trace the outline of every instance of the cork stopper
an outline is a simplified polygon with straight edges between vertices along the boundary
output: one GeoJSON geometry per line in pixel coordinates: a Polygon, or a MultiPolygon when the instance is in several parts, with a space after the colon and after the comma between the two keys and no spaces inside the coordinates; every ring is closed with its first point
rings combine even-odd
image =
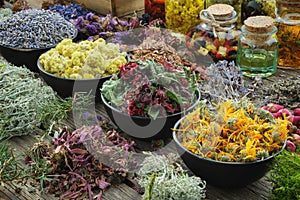
{"type": "Polygon", "coordinates": [[[255,33],[267,33],[272,31],[274,27],[274,20],[272,17],[266,16],[255,16],[247,18],[244,22],[245,27],[247,31],[255,33]]]}
{"type": "Polygon", "coordinates": [[[207,11],[208,12],[216,17],[230,17],[232,14],[234,10],[234,9],[231,5],[225,4],[214,4],[210,6],[206,9],[207,11]]]}

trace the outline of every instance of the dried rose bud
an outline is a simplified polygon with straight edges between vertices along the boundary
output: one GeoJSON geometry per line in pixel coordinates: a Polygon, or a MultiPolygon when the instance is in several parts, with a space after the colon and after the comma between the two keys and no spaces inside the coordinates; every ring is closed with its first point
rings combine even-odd
{"type": "Polygon", "coordinates": [[[291,112],[287,109],[283,108],[284,109],[281,109],[277,112],[282,113],[283,118],[284,117],[288,117],[292,116],[291,112]]]}
{"type": "Polygon", "coordinates": [[[282,117],[282,113],[278,112],[274,113],[272,113],[273,117],[276,118],[281,118],[282,117]]]}
{"type": "Polygon", "coordinates": [[[296,148],[296,145],[292,142],[289,140],[287,142],[287,146],[286,146],[288,150],[292,151],[290,152],[295,152],[296,148]]]}
{"type": "Polygon", "coordinates": [[[272,103],[268,103],[270,104],[267,104],[267,110],[271,112],[272,113],[276,113],[280,110],[285,108],[281,105],[272,103]]]}
{"type": "Polygon", "coordinates": [[[300,116],[298,116],[294,115],[292,119],[294,119],[292,121],[293,125],[297,126],[298,125],[300,124],[300,116]]]}
{"type": "Polygon", "coordinates": [[[300,116],[300,108],[296,108],[293,110],[293,114],[296,116],[300,116]]]}

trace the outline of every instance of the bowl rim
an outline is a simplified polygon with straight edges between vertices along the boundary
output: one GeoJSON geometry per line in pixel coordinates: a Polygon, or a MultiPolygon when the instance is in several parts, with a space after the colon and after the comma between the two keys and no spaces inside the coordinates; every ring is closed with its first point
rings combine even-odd
{"type": "MultiPolygon", "coordinates": [[[[157,120],[169,117],[177,116],[181,114],[184,114],[185,116],[185,113],[190,111],[191,110],[195,108],[198,103],[200,99],[200,91],[198,88],[195,92],[197,96],[198,95],[196,100],[191,106],[184,110],[180,112],[165,116],[158,116],[155,120],[157,120]]],[[[104,96],[102,92],[101,94],[101,98],[102,102],[106,105],[112,110],[116,112],[125,116],[130,117],[137,119],[145,119],[154,120],[150,117],[132,116],[126,113],[124,113],[119,110],[111,105],[111,103],[107,101],[107,100],[104,96]]]]}
{"type": "Polygon", "coordinates": [[[193,153],[184,147],[179,140],[177,136],[177,132],[176,130],[180,125],[181,121],[187,116],[184,116],[176,122],[173,129],[172,133],[173,139],[178,146],[185,151],[183,152],[186,153],[198,159],[218,164],[231,165],[254,165],[256,164],[265,162],[272,159],[279,154],[284,150],[286,146],[287,140],[284,141],[282,148],[275,153],[271,155],[264,159],[257,160],[248,162],[232,162],[218,161],[213,159],[202,157],[193,153]]]}
{"type": "Polygon", "coordinates": [[[112,75],[110,75],[98,78],[84,79],[78,79],[68,78],[57,76],[56,76],[53,74],[46,71],[40,62],[40,56],[37,61],[37,65],[38,69],[41,73],[45,74],[53,78],[58,78],[62,80],[75,81],[83,82],[90,81],[98,81],[102,79],[106,79],[112,77],[112,75]]]}

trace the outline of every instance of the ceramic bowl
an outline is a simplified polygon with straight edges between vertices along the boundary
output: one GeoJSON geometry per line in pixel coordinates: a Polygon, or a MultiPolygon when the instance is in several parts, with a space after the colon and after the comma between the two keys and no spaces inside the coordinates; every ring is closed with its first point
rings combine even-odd
{"type": "Polygon", "coordinates": [[[189,108],[184,111],[170,115],[164,116],[158,116],[155,120],[149,117],[131,116],[129,114],[122,112],[111,105],[105,98],[101,93],[101,99],[103,103],[105,109],[109,117],[115,125],[128,135],[141,140],[149,141],[153,140],[171,138],[172,136],[172,132],[171,128],[173,128],[176,122],[182,117],[186,114],[190,112],[197,106],[200,96],[198,90],[196,94],[198,98],[189,108]]]}
{"type": "Polygon", "coordinates": [[[34,72],[38,72],[37,61],[40,55],[47,51],[51,49],[51,47],[47,48],[35,49],[26,49],[14,48],[6,46],[0,45],[0,54],[9,62],[16,66],[25,66],[30,70],[34,72]]]}
{"type": "Polygon", "coordinates": [[[77,92],[82,92],[89,93],[93,96],[95,96],[95,100],[96,102],[100,102],[100,89],[105,81],[111,78],[111,76],[102,77],[100,78],[88,79],[80,80],[68,78],[65,78],[57,76],[46,71],[41,64],[38,59],[37,65],[41,76],[46,83],[53,88],[53,90],[57,92],[57,94],[63,98],[70,97],[71,97],[77,92]]]}
{"type": "Polygon", "coordinates": [[[196,175],[204,179],[208,184],[219,187],[226,188],[237,188],[244,187],[260,179],[271,169],[271,165],[273,161],[275,156],[279,154],[285,148],[286,144],[285,142],[282,149],[275,154],[268,157],[264,159],[251,162],[224,162],[202,157],[195,154],[191,152],[184,147],[181,142],[182,141],[176,129],[180,129],[180,124],[184,117],[175,124],[173,133],[173,137],[176,147],[178,153],[188,168],[196,175]]]}

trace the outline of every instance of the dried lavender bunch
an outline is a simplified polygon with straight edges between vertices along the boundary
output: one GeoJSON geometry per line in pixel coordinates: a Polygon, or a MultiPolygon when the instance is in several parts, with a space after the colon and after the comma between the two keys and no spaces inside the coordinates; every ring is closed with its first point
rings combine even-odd
{"type": "Polygon", "coordinates": [[[242,98],[246,96],[250,91],[246,86],[242,75],[239,68],[233,61],[229,62],[224,60],[212,64],[206,68],[206,73],[208,77],[208,80],[201,83],[199,88],[201,92],[201,99],[205,99],[208,100],[208,103],[217,103],[221,101],[230,100],[237,100],[242,98]]]}
{"type": "Polygon", "coordinates": [[[178,161],[178,155],[171,153],[166,156],[164,155],[151,154],[145,158],[141,165],[142,166],[138,172],[138,182],[145,190],[143,197],[144,200],[170,200],[168,199],[177,200],[197,200],[202,199],[206,197],[205,192],[206,182],[202,180],[198,177],[193,176],[189,176],[178,161]]]}
{"type": "Polygon", "coordinates": [[[253,103],[259,105],[257,106],[262,106],[267,104],[270,103],[274,103],[279,104],[287,108],[293,109],[299,107],[300,107],[300,80],[298,79],[290,79],[286,80],[278,79],[273,84],[266,88],[261,85],[254,90],[251,97],[253,99],[253,103]]]}

